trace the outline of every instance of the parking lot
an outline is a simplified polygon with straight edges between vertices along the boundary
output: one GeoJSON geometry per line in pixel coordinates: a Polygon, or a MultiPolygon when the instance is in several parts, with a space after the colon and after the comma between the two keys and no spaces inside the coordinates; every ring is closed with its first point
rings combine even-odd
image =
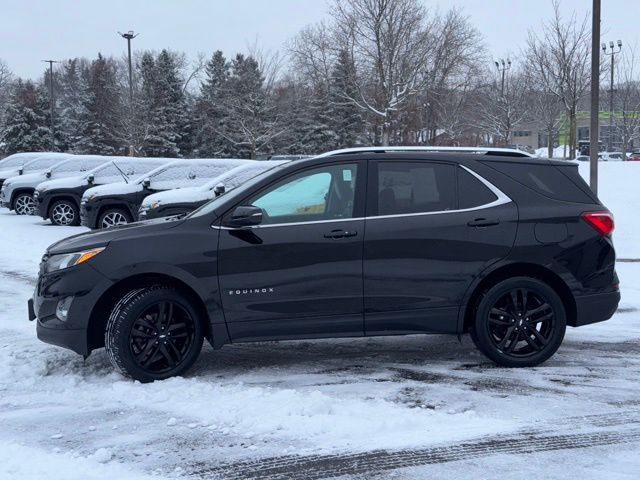
{"type": "MultiPolygon", "coordinates": [[[[261,343],[230,345],[216,352],[206,345],[190,376],[144,385],[130,382],[114,372],[103,351],[94,352],[86,361],[72,352],[41,343],[35,338],[35,325],[27,321],[26,302],[33,290],[39,259],[47,246],[60,238],[85,231],[84,227],[56,227],[38,217],[18,216],[2,208],[0,218],[0,348],[0,472],[24,478],[100,478],[142,478],[155,475],[194,478],[441,478],[485,478],[498,469],[505,478],[529,478],[544,464],[546,478],[566,478],[569,459],[573,478],[637,478],[640,437],[640,259],[634,237],[637,233],[631,209],[617,199],[624,198],[625,181],[621,180],[618,188],[601,192],[601,197],[617,216],[618,271],[622,290],[621,306],[611,321],[568,331],[559,353],[541,367],[515,370],[498,368],[477,352],[468,337],[426,336],[261,343]],[[29,462],[35,456],[47,461],[29,462]]],[[[602,172],[603,178],[626,175],[618,165],[602,172]]]]}

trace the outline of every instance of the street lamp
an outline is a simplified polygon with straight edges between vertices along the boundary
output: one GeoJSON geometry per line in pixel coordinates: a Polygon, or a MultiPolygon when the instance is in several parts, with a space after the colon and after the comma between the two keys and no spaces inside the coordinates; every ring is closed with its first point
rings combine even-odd
{"type": "Polygon", "coordinates": [[[617,51],[612,40],[609,44],[610,51],[608,53],[606,44],[602,42],[602,50],[605,55],[609,55],[611,58],[610,91],[609,92],[609,130],[607,150],[612,151],[613,123],[613,106],[614,84],[614,75],[615,55],[621,52],[622,46],[622,40],[617,40],[617,51]]]}
{"type": "MultiPolygon", "coordinates": [[[[118,32],[121,37],[127,40],[128,54],[128,69],[129,79],[130,101],[130,141],[133,142],[133,125],[134,123],[133,114],[134,109],[133,104],[133,90],[132,67],[131,44],[131,40],[140,34],[134,34],[134,31],[131,30],[125,33],[118,32]]],[[[129,155],[132,156],[134,155],[133,146],[131,143],[129,146],[129,155]]]]}
{"type": "Polygon", "coordinates": [[[505,59],[500,59],[499,61],[495,61],[494,63],[499,73],[501,73],[501,96],[504,96],[505,78],[505,74],[511,67],[511,62],[509,58],[505,59]]]}
{"type": "Polygon", "coordinates": [[[53,63],[60,63],[55,60],[43,60],[41,61],[49,64],[49,86],[50,108],[50,121],[51,151],[55,151],[55,134],[54,111],[55,106],[54,102],[53,81],[53,63]]]}

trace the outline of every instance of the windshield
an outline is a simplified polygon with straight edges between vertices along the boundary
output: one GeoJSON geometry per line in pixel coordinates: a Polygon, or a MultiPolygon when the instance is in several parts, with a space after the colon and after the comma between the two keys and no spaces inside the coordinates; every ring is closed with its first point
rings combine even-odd
{"type": "Polygon", "coordinates": [[[52,165],[62,160],[61,158],[42,157],[25,164],[23,167],[23,172],[25,173],[29,172],[33,172],[46,169],[52,165]]]}
{"type": "Polygon", "coordinates": [[[221,202],[222,198],[224,201],[242,196],[247,190],[253,187],[256,183],[282,165],[279,165],[275,165],[268,169],[257,173],[251,178],[246,180],[246,183],[240,185],[233,189],[232,192],[228,192],[206,203],[188,215],[188,218],[207,215],[216,209],[221,202]]]}
{"type": "Polygon", "coordinates": [[[84,172],[91,169],[95,168],[105,163],[107,160],[103,158],[74,158],[74,159],[65,161],[58,164],[51,168],[51,171],[55,173],[60,172],[84,172]]]}
{"type": "Polygon", "coordinates": [[[206,186],[208,190],[214,190],[216,186],[221,184],[224,185],[226,193],[263,172],[271,169],[286,162],[287,161],[261,161],[235,168],[221,175],[208,183],[206,186]]]}
{"type": "Polygon", "coordinates": [[[4,169],[5,168],[21,166],[28,161],[34,158],[32,157],[17,156],[15,157],[10,159],[6,159],[0,163],[0,169],[4,169]]]}
{"type": "Polygon", "coordinates": [[[238,164],[223,162],[211,163],[197,163],[197,162],[185,164],[180,162],[169,166],[150,177],[150,189],[164,190],[187,187],[197,187],[203,185],[213,178],[237,166],[238,164]]]}
{"type": "Polygon", "coordinates": [[[124,181],[123,174],[128,178],[136,178],[147,173],[152,170],[160,166],[162,162],[141,162],[134,159],[129,159],[123,158],[109,161],[100,167],[92,171],[94,175],[96,183],[115,183],[124,181]]]}

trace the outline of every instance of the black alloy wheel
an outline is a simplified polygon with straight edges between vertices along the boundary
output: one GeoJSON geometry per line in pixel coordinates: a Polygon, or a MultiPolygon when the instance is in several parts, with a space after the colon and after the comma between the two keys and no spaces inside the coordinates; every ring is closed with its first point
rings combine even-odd
{"type": "Polygon", "coordinates": [[[112,364],[123,374],[139,381],[146,382],[164,379],[184,373],[196,360],[202,347],[204,334],[199,312],[194,306],[192,300],[180,291],[168,286],[158,285],[132,290],[123,295],[114,307],[108,320],[105,335],[105,347],[112,364]]]}
{"type": "Polygon", "coordinates": [[[155,374],[165,373],[177,367],[184,359],[194,341],[195,333],[195,322],[188,312],[178,304],[171,301],[161,301],[145,309],[140,316],[134,321],[131,329],[129,346],[135,362],[141,368],[155,374]]]}
{"type": "Polygon", "coordinates": [[[545,361],[554,354],[562,342],[566,328],[566,313],[562,301],[558,295],[550,286],[538,279],[526,277],[516,277],[499,282],[488,290],[481,298],[475,311],[475,320],[471,330],[471,335],[477,347],[487,356],[500,365],[510,367],[535,366],[545,361]]]}

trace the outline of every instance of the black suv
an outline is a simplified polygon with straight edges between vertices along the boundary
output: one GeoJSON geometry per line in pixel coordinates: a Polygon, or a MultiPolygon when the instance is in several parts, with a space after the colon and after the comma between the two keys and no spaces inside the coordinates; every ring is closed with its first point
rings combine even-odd
{"type": "Polygon", "coordinates": [[[163,218],[71,237],[49,247],[43,258],[34,298],[29,303],[30,320],[37,319],[38,338],[85,355],[104,345],[113,364],[123,373],[144,382],[184,373],[197,358],[205,337],[216,349],[227,343],[268,340],[426,333],[469,333],[483,354],[502,366],[521,367],[537,365],[551,357],[561,344],[567,325],[576,327],[611,318],[620,298],[612,238],[613,218],[580,177],[575,163],[512,156],[508,154],[407,152],[385,148],[332,153],[279,166],[208,203],[185,218],[163,218]]]}
{"type": "Polygon", "coordinates": [[[98,185],[105,185],[115,183],[125,184],[131,180],[171,161],[173,159],[157,158],[113,157],[105,157],[103,164],[86,172],[80,176],[63,178],[45,181],[39,184],[34,191],[34,198],[37,214],[44,219],[50,219],[53,224],[64,226],[75,226],[80,225],[80,205],[82,196],[85,191],[98,185]]]}

